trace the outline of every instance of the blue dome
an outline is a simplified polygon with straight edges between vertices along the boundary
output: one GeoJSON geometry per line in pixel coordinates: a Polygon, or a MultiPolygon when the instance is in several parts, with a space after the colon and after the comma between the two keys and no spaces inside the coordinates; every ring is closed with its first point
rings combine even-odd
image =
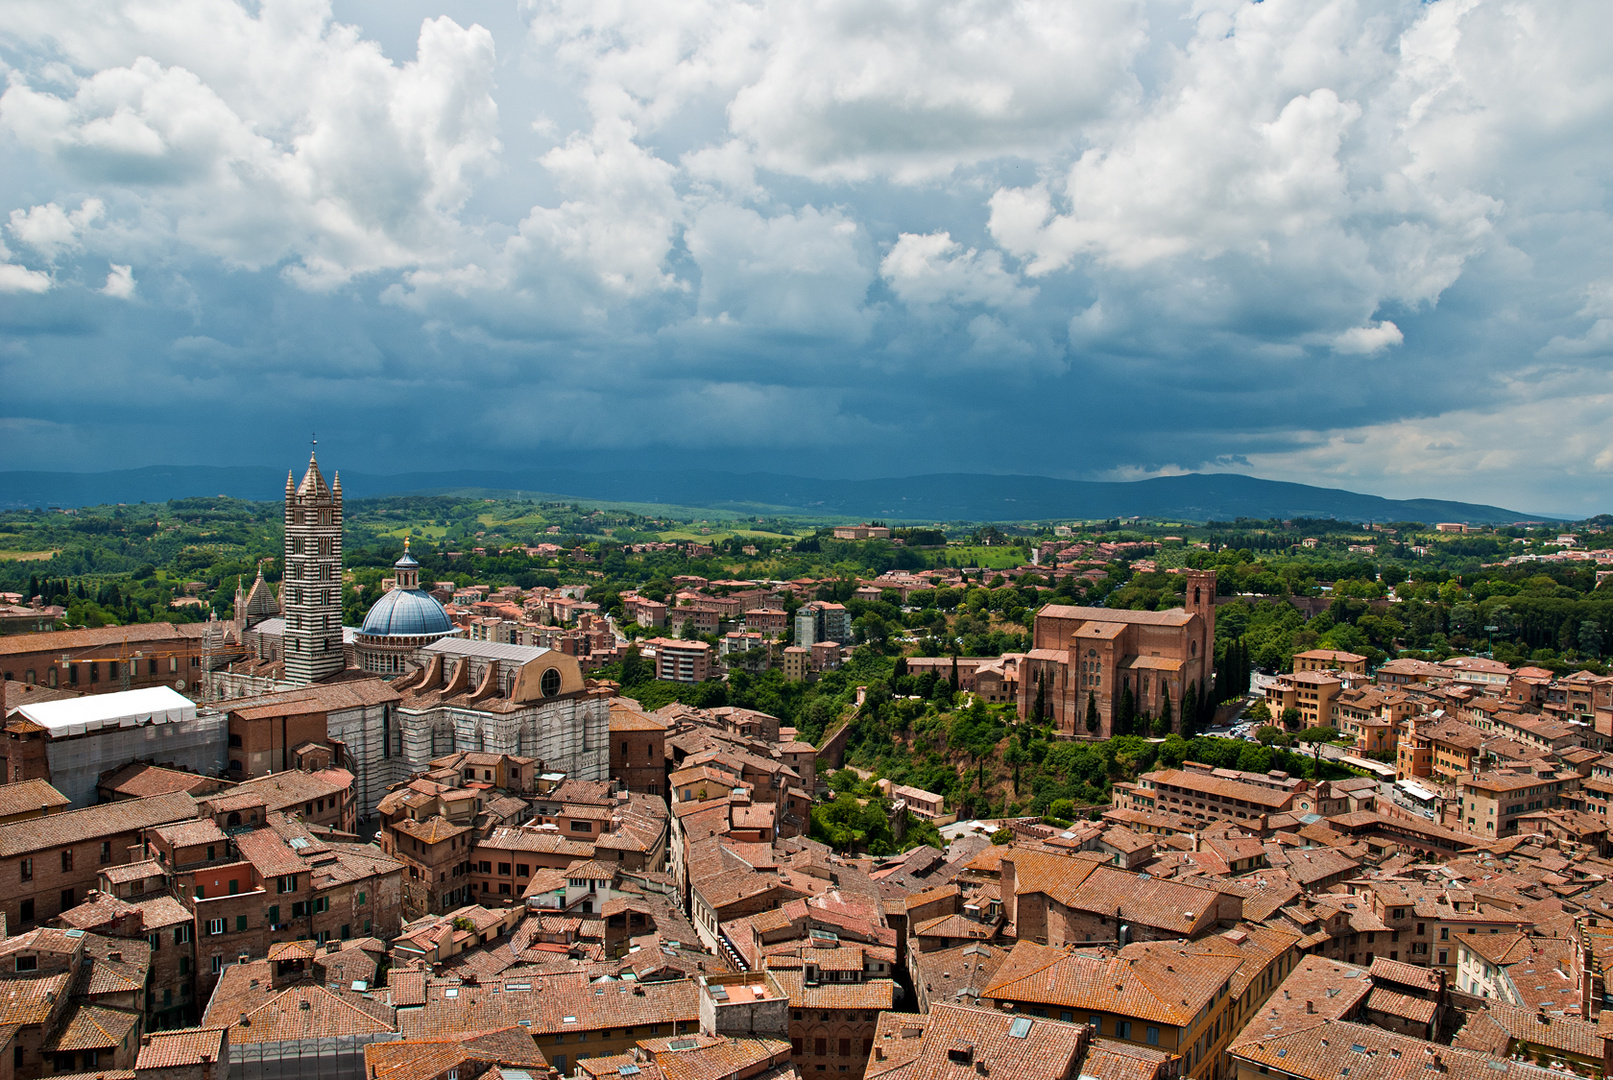
{"type": "Polygon", "coordinates": [[[423,590],[395,588],[383,594],[368,612],[360,632],[364,635],[379,637],[409,635],[447,634],[454,628],[441,603],[423,590]]]}

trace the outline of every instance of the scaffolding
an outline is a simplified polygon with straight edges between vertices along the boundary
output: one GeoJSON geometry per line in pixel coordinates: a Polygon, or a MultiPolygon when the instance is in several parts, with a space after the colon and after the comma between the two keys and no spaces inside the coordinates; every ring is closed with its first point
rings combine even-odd
{"type": "Polygon", "coordinates": [[[260,1043],[237,1043],[230,1046],[230,1080],[365,1080],[364,1047],[369,1044],[396,1041],[401,1037],[394,1033],[376,1033],[363,1035],[260,1043]]]}
{"type": "Polygon", "coordinates": [[[51,784],[79,808],[96,804],[98,779],[105,773],[132,762],[143,761],[215,777],[223,772],[227,761],[228,715],[211,710],[176,719],[148,722],[126,727],[107,726],[77,734],[51,733],[45,748],[51,784]]]}

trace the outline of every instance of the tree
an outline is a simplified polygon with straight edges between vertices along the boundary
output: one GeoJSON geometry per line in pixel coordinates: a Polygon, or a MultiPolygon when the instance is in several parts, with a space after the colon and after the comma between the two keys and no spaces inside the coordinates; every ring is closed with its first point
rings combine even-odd
{"type": "Polygon", "coordinates": [[[1285,730],[1292,730],[1298,726],[1302,719],[1300,711],[1295,707],[1290,706],[1282,711],[1280,718],[1280,723],[1285,730]]]}
{"type": "Polygon", "coordinates": [[[1045,686],[1042,672],[1038,670],[1036,677],[1037,685],[1037,691],[1032,713],[1033,722],[1040,725],[1045,718],[1046,708],[1045,686]]]}
{"type": "Polygon", "coordinates": [[[636,685],[645,679],[646,665],[636,644],[628,647],[621,660],[621,680],[624,688],[636,685]]]}
{"type": "Polygon", "coordinates": [[[1086,711],[1085,721],[1088,732],[1095,734],[1100,728],[1100,719],[1095,697],[1095,692],[1089,690],[1089,696],[1086,711]]]}
{"type": "Polygon", "coordinates": [[[1191,739],[1196,735],[1199,719],[1199,700],[1197,684],[1189,680],[1185,690],[1181,710],[1181,735],[1186,739],[1191,739]]]}
{"type": "Polygon", "coordinates": [[[1020,768],[1028,758],[1028,754],[1016,743],[1011,743],[1003,755],[1004,762],[1012,768],[1012,782],[1013,794],[1017,798],[1019,794],[1019,786],[1020,768]]]}
{"type": "Polygon", "coordinates": [[[1113,735],[1132,735],[1133,724],[1135,717],[1135,704],[1128,680],[1122,684],[1122,689],[1119,702],[1116,709],[1112,731],[1113,735]]]}
{"type": "Polygon", "coordinates": [[[1599,624],[1594,620],[1583,620],[1580,625],[1578,635],[1578,647],[1581,654],[1588,657],[1597,657],[1601,656],[1603,641],[1599,624]]]}
{"type": "Polygon", "coordinates": [[[949,684],[952,694],[956,695],[959,691],[960,686],[958,668],[958,656],[954,653],[952,660],[949,684]]]}
{"type": "Polygon", "coordinates": [[[1161,736],[1170,734],[1173,728],[1174,718],[1172,703],[1168,685],[1162,688],[1160,711],[1156,723],[1156,735],[1161,736]]]}

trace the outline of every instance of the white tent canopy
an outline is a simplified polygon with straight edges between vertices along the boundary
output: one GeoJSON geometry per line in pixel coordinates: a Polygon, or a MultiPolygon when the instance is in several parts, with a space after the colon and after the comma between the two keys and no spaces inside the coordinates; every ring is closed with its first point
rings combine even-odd
{"type": "Polygon", "coordinates": [[[15,712],[48,730],[52,738],[81,735],[107,728],[123,728],[195,720],[197,713],[196,704],[169,687],[156,687],[69,699],[27,704],[15,712]]]}

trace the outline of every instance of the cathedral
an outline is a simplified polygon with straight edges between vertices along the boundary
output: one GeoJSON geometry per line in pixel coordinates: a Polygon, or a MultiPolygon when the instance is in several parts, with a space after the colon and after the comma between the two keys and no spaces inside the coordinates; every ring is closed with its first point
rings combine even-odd
{"type": "Polygon", "coordinates": [[[1215,625],[1216,573],[1188,570],[1183,606],[1162,612],[1048,604],[1036,614],[1032,649],[1020,663],[1018,677],[1018,713],[1029,718],[1039,697],[1056,731],[1068,737],[1104,739],[1111,737],[1122,692],[1129,689],[1138,715],[1158,716],[1168,700],[1179,731],[1179,716],[1188,685],[1192,684],[1199,699],[1212,690],[1215,625]],[[1096,727],[1089,725],[1089,705],[1096,714],[1096,727]]]}
{"type": "Polygon", "coordinates": [[[362,815],[369,815],[390,787],[425,769],[431,759],[459,750],[512,754],[536,760],[544,770],[592,781],[607,777],[610,690],[586,681],[576,658],[554,650],[465,639],[440,602],[420,587],[420,565],[408,546],[394,565],[395,585],[373,603],[360,628],[342,627],[342,494],[339,473],[327,483],[313,454],[301,482],[289,473],[285,493],[284,573],[278,597],[260,571],[249,590],[237,589],[234,622],[226,642],[237,659],[208,674],[217,709],[230,715],[231,774],[246,773],[254,726],[290,718],[313,720],[354,778],[362,815]]]}

